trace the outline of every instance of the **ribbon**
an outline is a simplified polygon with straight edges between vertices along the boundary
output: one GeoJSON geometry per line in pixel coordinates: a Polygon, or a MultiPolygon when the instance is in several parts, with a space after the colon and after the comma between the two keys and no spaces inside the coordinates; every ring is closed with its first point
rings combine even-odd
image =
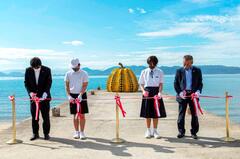
{"type": "Polygon", "coordinates": [[[127,116],[126,115],[126,112],[123,108],[120,98],[121,97],[116,95],[115,97],[116,103],[120,109],[122,113],[123,117],[127,116]]]}
{"type": "Polygon", "coordinates": [[[159,97],[160,96],[156,95],[152,98],[154,98],[154,109],[157,117],[160,117],[160,111],[159,110],[160,106],[159,97]]]}
{"type": "Polygon", "coordinates": [[[9,96],[9,100],[12,101],[16,98],[13,96],[9,96]]]}
{"type": "Polygon", "coordinates": [[[38,120],[40,107],[40,98],[36,97],[32,98],[32,99],[35,103],[36,107],[35,118],[35,120],[38,120]]]}
{"type": "Polygon", "coordinates": [[[195,115],[198,116],[199,115],[199,111],[203,116],[203,112],[200,105],[199,100],[198,100],[196,95],[194,94],[196,93],[192,93],[191,96],[191,98],[194,104],[195,115]]]}
{"type": "MultiPolygon", "coordinates": [[[[224,99],[226,98],[225,96],[214,96],[200,95],[201,98],[215,99],[214,98],[224,99]]],[[[48,101],[52,100],[59,101],[65,101],[69,99],[63,98],[47,98],[43,100],[48,100],[48,101]]],[[[177,98],[175,97],[177,96],[167,95],[162,95],[162,98],[173,99],[177,98]]],[[[29,101],[29,98],[13,98],[19,101],[29,101]]],[[[240,98],[240,96],[232,96],[228,95],[227,98],[240,98]]],[[[121,98],[122,99],[139,99],[139,97],[135,98],[129,97],[131,98],[125,97],[121,98]]],[[[97,100],[109,100],[109,98],[100,98],[102,99],[98,98],[100,99],[94,99],[97,100]]],[[[143,97],[143,99],[152,99],[155,97],[143,97]]],[[[185,96],[185,98],[191,98],[191,96],[185,96]]],[[[87,101],[87,99],[82,99],[82,101],[87,101]]],[[[9,98],[11,97],[10,95],[9,98]]],[[[179,97],[178,95],[177,97],[179,97]]]]}
{"type": "Polygon", "coordinates": [[[33,98],[32,96],[30,100],[35,102],[36,107],[35,116],[35,120],[38,120],[40,107],[40,98],[36,96],[38,94],[34,93],[33,94],[33,98]]]}
{"type": "Polygon", "coordinates": [[[83,117],[81,113],[81,102],[79,98],[77,98],[76,97],[75,102],[77,106],[77,113],[75,117],[75,119],[82,119],[83,117]]]}
{"type": "Polygon", "coordinates": [[[83,117],[81,113],[81,101],[77,98],[75,99],[70,101],[70,103],[75,104],[76,104],[76,106],[77,108],[76,107],[77,112],[75,118],[76,119],[82,119],[83,117]]]}

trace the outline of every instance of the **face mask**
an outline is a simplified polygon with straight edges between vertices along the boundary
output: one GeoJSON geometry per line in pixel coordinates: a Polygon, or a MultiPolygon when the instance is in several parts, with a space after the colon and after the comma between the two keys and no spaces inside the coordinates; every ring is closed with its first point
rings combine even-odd
{"type": "Polygon", "coordinates": [[[74,72],[76,72],[80,70],[80,68],[72,68],[74,72]]]}

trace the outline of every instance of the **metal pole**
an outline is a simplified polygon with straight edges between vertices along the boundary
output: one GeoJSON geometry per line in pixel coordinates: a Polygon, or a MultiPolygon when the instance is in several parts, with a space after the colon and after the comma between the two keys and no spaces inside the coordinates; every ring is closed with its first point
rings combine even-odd
{"type": "Polygon", "coordinates": [[[119,109],[117,103],[116,105],[116,138],[119,139],[119,123],[120,125],[119,118],[119,109]]]}
{"type": "Polygon", "coordinates": [[[22,143],[22,141],[17,139],[16,138],[16,106],[15,101],[15,97],[13,94],[12,98],[13,97],[11,101],[12,109],[12,139],[7,142],[7,144],[11,144],[9,145],[13,144],[22,143]]]}
{"type": "Polygon", "coordinates": [[[225,92],[225,111],[226,117],[225,115],[226,121],[226,137],[224,139],[224,141],[230,142],[235,140],[234,139],[230,137],[230,126],[229,111],[229,96],[228,92],[225,92]]]}
{"type": "Polygon", "coordinates": [[[225,104],[226,112],[226,138],[229,138],[229,113],[228,100],[228,92],[225,92],[226,99],[224,100],[226,100],[225,104]]]}
{"type": "MultiPolygon", "coordinates": [[[[115,143],[123,143],[124,141],[125,140],[121,139],[119,133],[120,135],[119,130],[120,121],[119,118],[119,108],[117,104],[117,102],[115,108],[116,106],[116,138],[112,139],[112,141],[110,142],[115,143]]],[[[118,93],[116,93],[116,96],[118,96],[118,93]]]]}

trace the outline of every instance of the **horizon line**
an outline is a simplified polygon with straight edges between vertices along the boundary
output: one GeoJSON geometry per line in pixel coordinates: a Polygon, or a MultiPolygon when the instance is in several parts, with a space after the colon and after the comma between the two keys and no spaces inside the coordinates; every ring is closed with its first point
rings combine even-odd
{"type": "MultiPolygon", "coordinates": [[[[218,66],[227,67],[240,68],[240,66],[223,65],[217,64],[203,64],[201,65],[193,65],[196,66],[200,67],[203,66],[218,66]]],[[[94,68],[88,67],[83,67],[80,69],[86,69],[86,68],[88,69],[100,71],[104,71],[108,69],[110,69],[116,67],[120,67],[117,65],[113,66],[111,66],[101,69],[94,68]]],[[[10,73],[9,72],[11,73],[11,71],[15,72],[19,71],[23,71],[27,68],[24,68],[20,69],[14,69],[0,70],[1,73],[8,73],[6,72],[10,73]]],[[[123,66],[126,67],[149,67],[146,65],[125,65],[127,66],[123,66]]],[[[182,65],[177,65],[169,66],[165,65],[161,65],[156,67],[170,67],[168,68],[175,67],[182,67],[182,65]]],[[[68,70],[71,68],[51,68],[50,66],[51,70],[68,70]]],[[[47,65],[42,65],[45,66],[47,65]]],[[[47,67],[49,67],[48,65],[47,67]]]]}

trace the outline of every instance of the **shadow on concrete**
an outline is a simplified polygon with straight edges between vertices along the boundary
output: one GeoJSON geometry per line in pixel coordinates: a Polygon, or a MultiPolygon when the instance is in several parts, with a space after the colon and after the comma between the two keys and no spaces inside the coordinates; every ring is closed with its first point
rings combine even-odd
{"type": "Polygon", "coordinates": [[[26,143],[22,143],[20,144],[31,146],[44,148],[49,149],[55,150],[56,149],[60,149],[55,147],[49,146],[45,146],[38,144],[26,143]]]}
{"type": "Polygon", "coordinates": [[[109,140],[97,138],[91,138],[91,137],[86,140],[82,142],[78,140],[74,140],[62,138],[53,137],[52,136],[51,141],[56,142],[74,147],[75,148],[87,149],[91,149],[101,151],[108,151],[112,153],[113,155],[118,156],[133,156],[128,152],[128,148],[132,148],[130,147],[137,148],[152,148],[155,152],[168,153],[174,153],[174,152],[171,147],[167,147],[159,145],[150,144],[131,142],[127,142],[120,144],[111,144],[109,140]]]}
{"type": "Polygon", "coordinates": [[[230,147],[234,148],[234,147],[238,148],[240,147],[240,143],[239,140],[238,140],[231,142],[226,142],[220,138],[206,137],[199,137],[199,139],[197,140],[195,140],[188,136],[185,136],[187,137],[181,139],[170,137],[164,137],[162,138],[171,143],[181,143],[193,145],[197,145],[203,147],[213,148],[224,147],[230,147]]]}

